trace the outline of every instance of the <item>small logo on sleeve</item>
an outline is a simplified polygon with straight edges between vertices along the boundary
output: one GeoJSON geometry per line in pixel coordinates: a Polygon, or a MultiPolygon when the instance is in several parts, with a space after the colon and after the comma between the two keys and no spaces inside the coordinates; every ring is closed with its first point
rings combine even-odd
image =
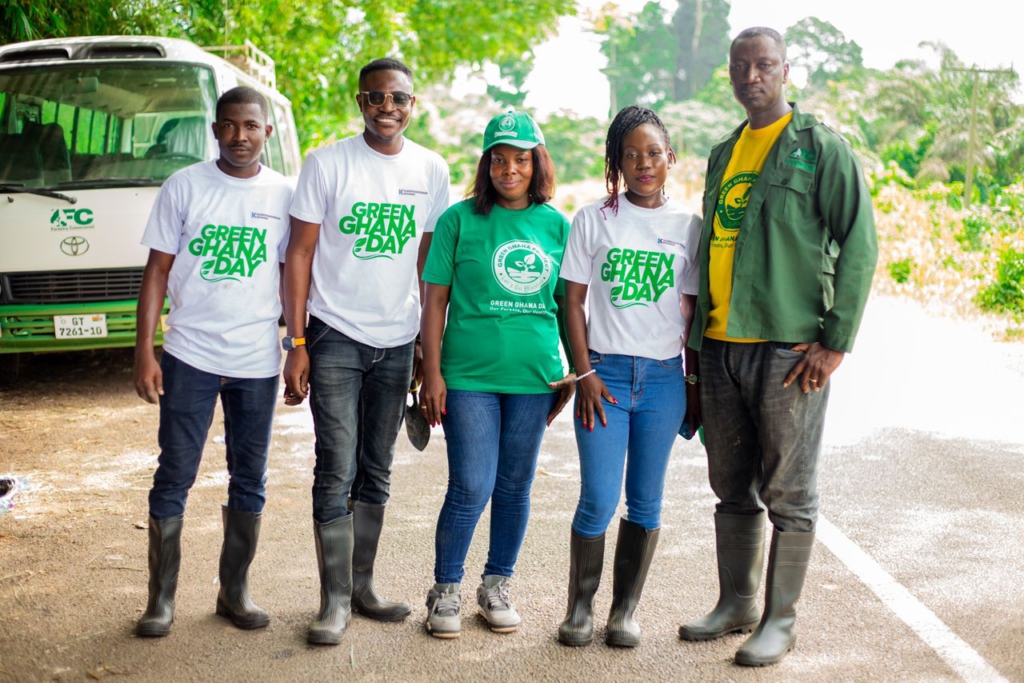
{"type": "Polygon", "coordinates": [[[280,217],[265,213],[257,212],[251,212],[250,215],[251,218],[257,220],[281,220],[280,217]]]}

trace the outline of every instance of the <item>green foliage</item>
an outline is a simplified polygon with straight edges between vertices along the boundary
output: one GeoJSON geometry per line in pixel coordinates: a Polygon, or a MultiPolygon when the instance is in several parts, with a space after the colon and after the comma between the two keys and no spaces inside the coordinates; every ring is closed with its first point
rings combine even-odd
{"type": "Polygon", "coordinates": [[[717,68],[727,60],[729,43],[727,18],[730,9],[728,0],[680,0],[678,8],[671,20],[661,4],[654,1],[648,2],[636,15],[620,15],[615,13],[615,7],[601,16],[595,24],[595,32],[606,37],[600,49],[608,58],[608,66],[603,70],[609,80],[612,92],[611,115],[629,104],[638,104],[659,110],[664,103],[689,99],[705,85],[717,68]]]}
{"type": "Polygon", "coordinates": [[[695,93],[694,100],[716,108],[722,111],[731,113],[731,118],[742,117],[742,112],[737,105],[729,77],[728,64],[722,64],[714,72],[702,88],[695,93]]]}
{"type": "Polygon", "coordinates": [[[808,84],[814,87],[823,87],[830,81],[844,76],[863,67],[861,47],[854,41],[846,39],[845,35],[831,23],[812,17],[806,17],[787,29],[785,33],[787,48],[787,58],[794,68],[804,68],[808,75],[808,84]]]}
{"type": "Polygon", "coordinates": [[[993,226],[985,214],[979,213],[971,213],[964,217],[961,231],[953,236],[965,251],[980,251],[985,247],[984,236],[992,230],[993,226]]]}
{"type": "Polygon", "coordinates": [[[904,284],[910,280],[914,264],[913,259],[909,257],[888,264],[888,270],[891,278],[896,282],[900,284],[904,284]]]}
{"type": "Polygon", "coordinates": [[[951,255],[946,257],[942,260],[941,264],[944,268],[953,270],[957,272],[961,272],[963,270],[963,266],[951,255]]]}
{"type": "MultiPolygon", "coordinates": [[[[902,166],[895,161],[890,160],[885,163],[883,170],[875,172],[872,176],[872,180],[871,189],[873,196],[877,196],[882,187],[895,184],[910,189],[916,188],[916,184],[912,177],[909,176],[902,166]]],[[[891,204],[889,210],[883,210],[883,213],[888,213],[891,209],[891,204]]],[[[881,209],[881,205],[876,203],[876,207],[881,209]]]]}
{"type": "Polygon", "coordinates": [[[984,310],[996,312],[1009,313],[1019,319],[1024,316],[1024,251],[1012,248],[1006,248],[1000,253],[995,282],[981,289],[975,299],[979,306],[984,310]]]}
{"type": "Polygon", "coordinates": [[[595,118],[574,119],[564,115],[551,115],[542,125],[549,153],[555,163],[558,183],[568,183],[593,178],[602,178],[604,173],[604,143],[606,132],[605,126],[595,118]]]}
{"type": "Polygon", "coordinates": [[[505,107],[521,109],[527,95],[524,86],[526,80],[533,68],[533,54],[530,50],[519,56],[507,59],[498,64],[500,76],[500,81],[496,84],[490,82],[487,86],[487,93],[495,101],[505,107]]]}
{"type": "Polygon", "coordinates": [[[912,145],[907,140],[897,140],[886,145],[881,152],[881,160],[885,165],[896,164],[904,173],[907,178],[912,180],[917,174],[920,168],[922,153],[921,149],[912,145]]]}
{"type": "Polygon", "coordinates": [[[673,74],[675,66],[675,40],[667,23],[665,11],[657,1],[647,3],[637,15],[625,17],[604,16],[595,27],[596,32],[606,37],[600,48],[609,60],[602,72],[608,77],[612,95],[609,115],[613,116],[620,108],[633,104],[656,108],[670,96],[673,90],[673,74]]]}
{"type": "Polygon", "coordinates": [[[976,139],[972,161],[976,172],[990,174],[994,184],[1007,185],[1019,176],[1024,155],[1024,107],[1014,102],[1013,94],[1019,87],[1019,76],[1014,72],[973,74],[951,49],[941,43],[922,43],[936,53],[941,65],[936,70],[923,60],[904,60],[889,71],[873,79],[870,85],[876,94],[868,100],[864,115],[866,136],[890,159],[894,159],[921,182],[936,180],[946,182],[964,178],[968,159],[970,122],[976,78],[977,88],[975,127],[976,139]]]}

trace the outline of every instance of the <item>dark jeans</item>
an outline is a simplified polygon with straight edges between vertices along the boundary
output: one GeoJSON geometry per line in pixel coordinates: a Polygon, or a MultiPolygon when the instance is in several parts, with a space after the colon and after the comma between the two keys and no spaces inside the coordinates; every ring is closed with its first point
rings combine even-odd
{"type": "Polygon", "coordinates": [[[759,509],[758,500],[763,503],[774,526],[782,532],[808,532],[814,530],[818,512],[816,483],[817,467],[830,384],[818,392],[802,393],[797,381],[783,389],[783,380],[803,354],[789,349],[793,345],[772,342],[750,343],[722,342],[705,337],[700,354],[701,394],[705,438],[711,487],[718,498],[717,511],[734,514],[755,514],[759,509]]]}
{"type": "Polygon", "coordinates": [[[464,563],[479,518],[490,500],[491,512],[488,556],[483,574],[511,577],[526,533],[530,510],[530,495],[547,416],[553,408],[558,394],[510,394],[449,390],[446,399],[446,414],[442,418],[447,446],[449,480],[435,535],[435,581],[439,583],[460,583],[464,574],[464,563]]]}
{"type": "Polygon", "coordinates": [[[315,429],[315,462],[312,494],[314,519],[322,524],[348,514],[347,499],[383,506],[389,498],[390,478],[395,443],[404,414],[412,372],[414,341],[395,348],[379,349],[358,342],[311,316],[306,332],[310,365],[311,406],[315,429]]]}
{"type": "Polygon", "coordinates": [[[228,506],[241,511],[261,512],[264,506],[267,460],[278,387],[278,377],[254,379],[223,377],[194,368],[164,351],[161,359],[164,393],[160,398],[160,421],[158,440],[161,451],[149,498],[150,517],[159,520],[183,514],[189,490],[196,479],[205,443],[214,415],[216,401],[219,396],[223,405],[227,469],[229,474],[228,506]]]}

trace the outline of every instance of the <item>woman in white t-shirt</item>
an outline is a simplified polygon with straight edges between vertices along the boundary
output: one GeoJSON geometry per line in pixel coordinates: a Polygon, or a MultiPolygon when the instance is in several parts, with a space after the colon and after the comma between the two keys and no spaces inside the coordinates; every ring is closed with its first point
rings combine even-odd
{"type": "MultiPolygon", "coordinates": [[[[652,110],[630,105],[618,113],[607,132],[605,160],[608,197],[580,209],[573,221],[560,275],[565,279],[568,330],[577,374],[575,429],[581,464],[581,494],[572,525],[568,613],[559,630],[559,641],[567,645],[588,645],[593,639],[592,603],[602,571],[606,531],[619,502],[624,470],[627,514],[620,522],[614,560],[613,597],[605,640],[610,646],[633,647],[640,642],[640,630],[633,617],[658,539],[663,486],[671,447],[685,416],[691,430],[699,424],[695,375],[685,376],[682,359],[685,334],[698,289],[697,253],[702,219],[665,195],[664,185],[675,158],[665,126],[652,110]],[[589,321],[583,307],[589,293],[589,321]]],[[[696,357],[687,351],[687,368],[694,368],[696,357]]]]}

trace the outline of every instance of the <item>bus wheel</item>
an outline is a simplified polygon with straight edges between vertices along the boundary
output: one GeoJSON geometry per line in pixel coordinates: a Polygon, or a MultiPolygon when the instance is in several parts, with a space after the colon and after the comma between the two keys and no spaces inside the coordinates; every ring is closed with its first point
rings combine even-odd
{"type": "Polygon", "coordinates": [[[0,387],[8,387],[13,385],[17,379],[20,371],[24,366],[23,354],[17,353],[11,353],[7,354],[0,354],[0,387]]]}

